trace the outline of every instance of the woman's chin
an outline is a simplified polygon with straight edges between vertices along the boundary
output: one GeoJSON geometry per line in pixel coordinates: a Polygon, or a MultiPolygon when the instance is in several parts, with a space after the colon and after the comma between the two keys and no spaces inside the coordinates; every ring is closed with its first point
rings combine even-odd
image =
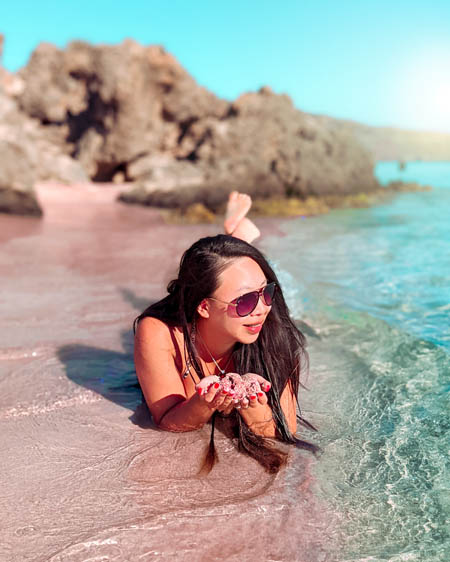
{"type": "Polygon", "coordinates": [[[255,342],[258,338],[259,336],[259,332],[257,333],[250,333],[246,331],[246,332],[240,334],[240,338],[239,339],[240,343],[246,344],[250,344],[255,342]]]}

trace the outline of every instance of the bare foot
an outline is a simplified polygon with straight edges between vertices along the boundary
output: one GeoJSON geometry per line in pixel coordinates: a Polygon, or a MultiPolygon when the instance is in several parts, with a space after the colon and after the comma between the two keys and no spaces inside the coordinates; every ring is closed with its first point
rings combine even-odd
{"type": "Polygon", "coordinates": [[[236,191],[230,193],[227,206],[224,224],[224,229],[227,234],[233,235],[235,230],[247,214],[251,206],[251,198],[246,194],[242,194],[236,191]]]}
{"type": "Polygon", "coordinates": [[[233,232],[232,236],[243,240],[250,244],[257,238],[260,236],[260,231],[253,222],[246,217],[244,217],[233,232]]]}

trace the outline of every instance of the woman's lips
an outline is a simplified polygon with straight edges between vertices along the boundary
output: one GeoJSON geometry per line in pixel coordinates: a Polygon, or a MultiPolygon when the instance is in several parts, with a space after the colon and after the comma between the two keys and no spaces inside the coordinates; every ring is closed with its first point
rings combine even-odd
{"type": "Polygon", "coordinates": [[[262,323],[258,323],[260,324],[244,325],[244,326],[251,334],[259,333],[262,328],[262,323]]]}

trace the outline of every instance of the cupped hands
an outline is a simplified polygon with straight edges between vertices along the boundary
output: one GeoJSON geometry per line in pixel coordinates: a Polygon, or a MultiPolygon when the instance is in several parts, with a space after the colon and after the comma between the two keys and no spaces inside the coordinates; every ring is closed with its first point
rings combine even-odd
{"type": "Polygon", "coordinates": [[[196,386],[196,390],[200,399],[210,406],[211,408],[219,411],[226,415],[230,414],[234,408],[239,409],[255,408],[259,405],[266,405],[268,400],[266,393],[270,390],[271,386],[270,382],[260,375],[253,373],[247,373],[242,376],[236,373],[228,373],[222,378],[215,375],[204,377],[196,386]]]}

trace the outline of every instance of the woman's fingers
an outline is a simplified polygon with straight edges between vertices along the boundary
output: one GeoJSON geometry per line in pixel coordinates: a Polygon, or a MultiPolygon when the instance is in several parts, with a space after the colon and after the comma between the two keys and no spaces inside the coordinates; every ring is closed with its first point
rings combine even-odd
{"type": "Polygon", "coordinates": [[[227,393],[222,390],[218,390],[211,404],[218,409],[222,409],[221,408],[227,398],[227,393]]]}
{"type": "Polygon", "coordinates": [[[234,398],[234,394],[224,391],[221,387],[219,377],[214,375],[203,378],[196,386],[196,390],[201,399],[208,403],[212,407],[220,411],[229,413],[235,405],[234,398]]]}
{"type": "Polygon", "coordinates": [[[259,375],[255,373],[248,373],[246,374],[250,374],[255,377],[256,377],[261,388],[264,392],[268,392],[269,391],[271,387],[271,383],[266,379],[260,375],[259,375]]]}
{"type": "Polygon", "coordinates": [[[245,398],[241,400],[239,404],[240,408],[241,409],[245,409],[249,408],[249,399],[245,398]]]}
{"type": "Polygon", "coordinates": [[[268,401],[266,393],[262,391],[260,391],[250,394],[248,398],[244,398],[236,407],[238,409],[254,408],[260,405],[265,405],[268,401]]]}
{"type": "Polygon", "coordinates": [[[196,385],[196,389],[197,393],[201,396],[206,395],[213,385],[220,382],[220,378],[217,376],[213,375],[211,376],[205,377],[196,385]]]}
{"type": "Polygon", "coordinates": [[[217,395],[215,400],[215,404],[218,410],[225,413],[229,413],[233,409],[234,405],[234,397],[228,393],[223,391],[217,395]]]}
{"type": "Polygon", "coordinates": [[[258,378],[259,385],[264,392],[268,392],[272,386],[269,381],[260,375],[256,375],[258,378]]]}
{"type": "Polygon", "coordinates": [[[267,404],[268,399],[266,393],[270,390],[271,386],[270,382],[260,375],[253,373],[246,373],[256,378],[258,383],[250,395],[236,403],[234,396],[221,388],[220,378],[214,375],[206,377],[196,385],[196,389],[201,399],[210,404],[210,406],[220,411],[229,413],[233,408],[240,409],[254,408],[258,406],[267,404]]]}
{"type": "Polygon", "coordinates": [[[214,382],[209,388],[204,395],[204,400],[209,403],[211,403],[216,399],[216,395],[220,394],[219,390],[220,386],[219,382],[214,382]]]}
{"type": "Polygon", "coordinates": [[[258,375],[258,381],[261,387],[261,388],[264,392],[268,392],[269,391],[271,387],[271,383],[263,377],[258,375]]]}
{"type": "Polygon", "coordinates": [[[231,413],[235,407],[235,404],[233,403],[232,402],[229,406],[224,409],[219,410],[224,414],[227,415],[231,414],[231,413]]]}
{"type": "Polygon", "coordinates": [[[261,391],[257,393],[257,400],[259,404],[263,405],[267,404],[268,401],[266,393],[261,391]]]}

